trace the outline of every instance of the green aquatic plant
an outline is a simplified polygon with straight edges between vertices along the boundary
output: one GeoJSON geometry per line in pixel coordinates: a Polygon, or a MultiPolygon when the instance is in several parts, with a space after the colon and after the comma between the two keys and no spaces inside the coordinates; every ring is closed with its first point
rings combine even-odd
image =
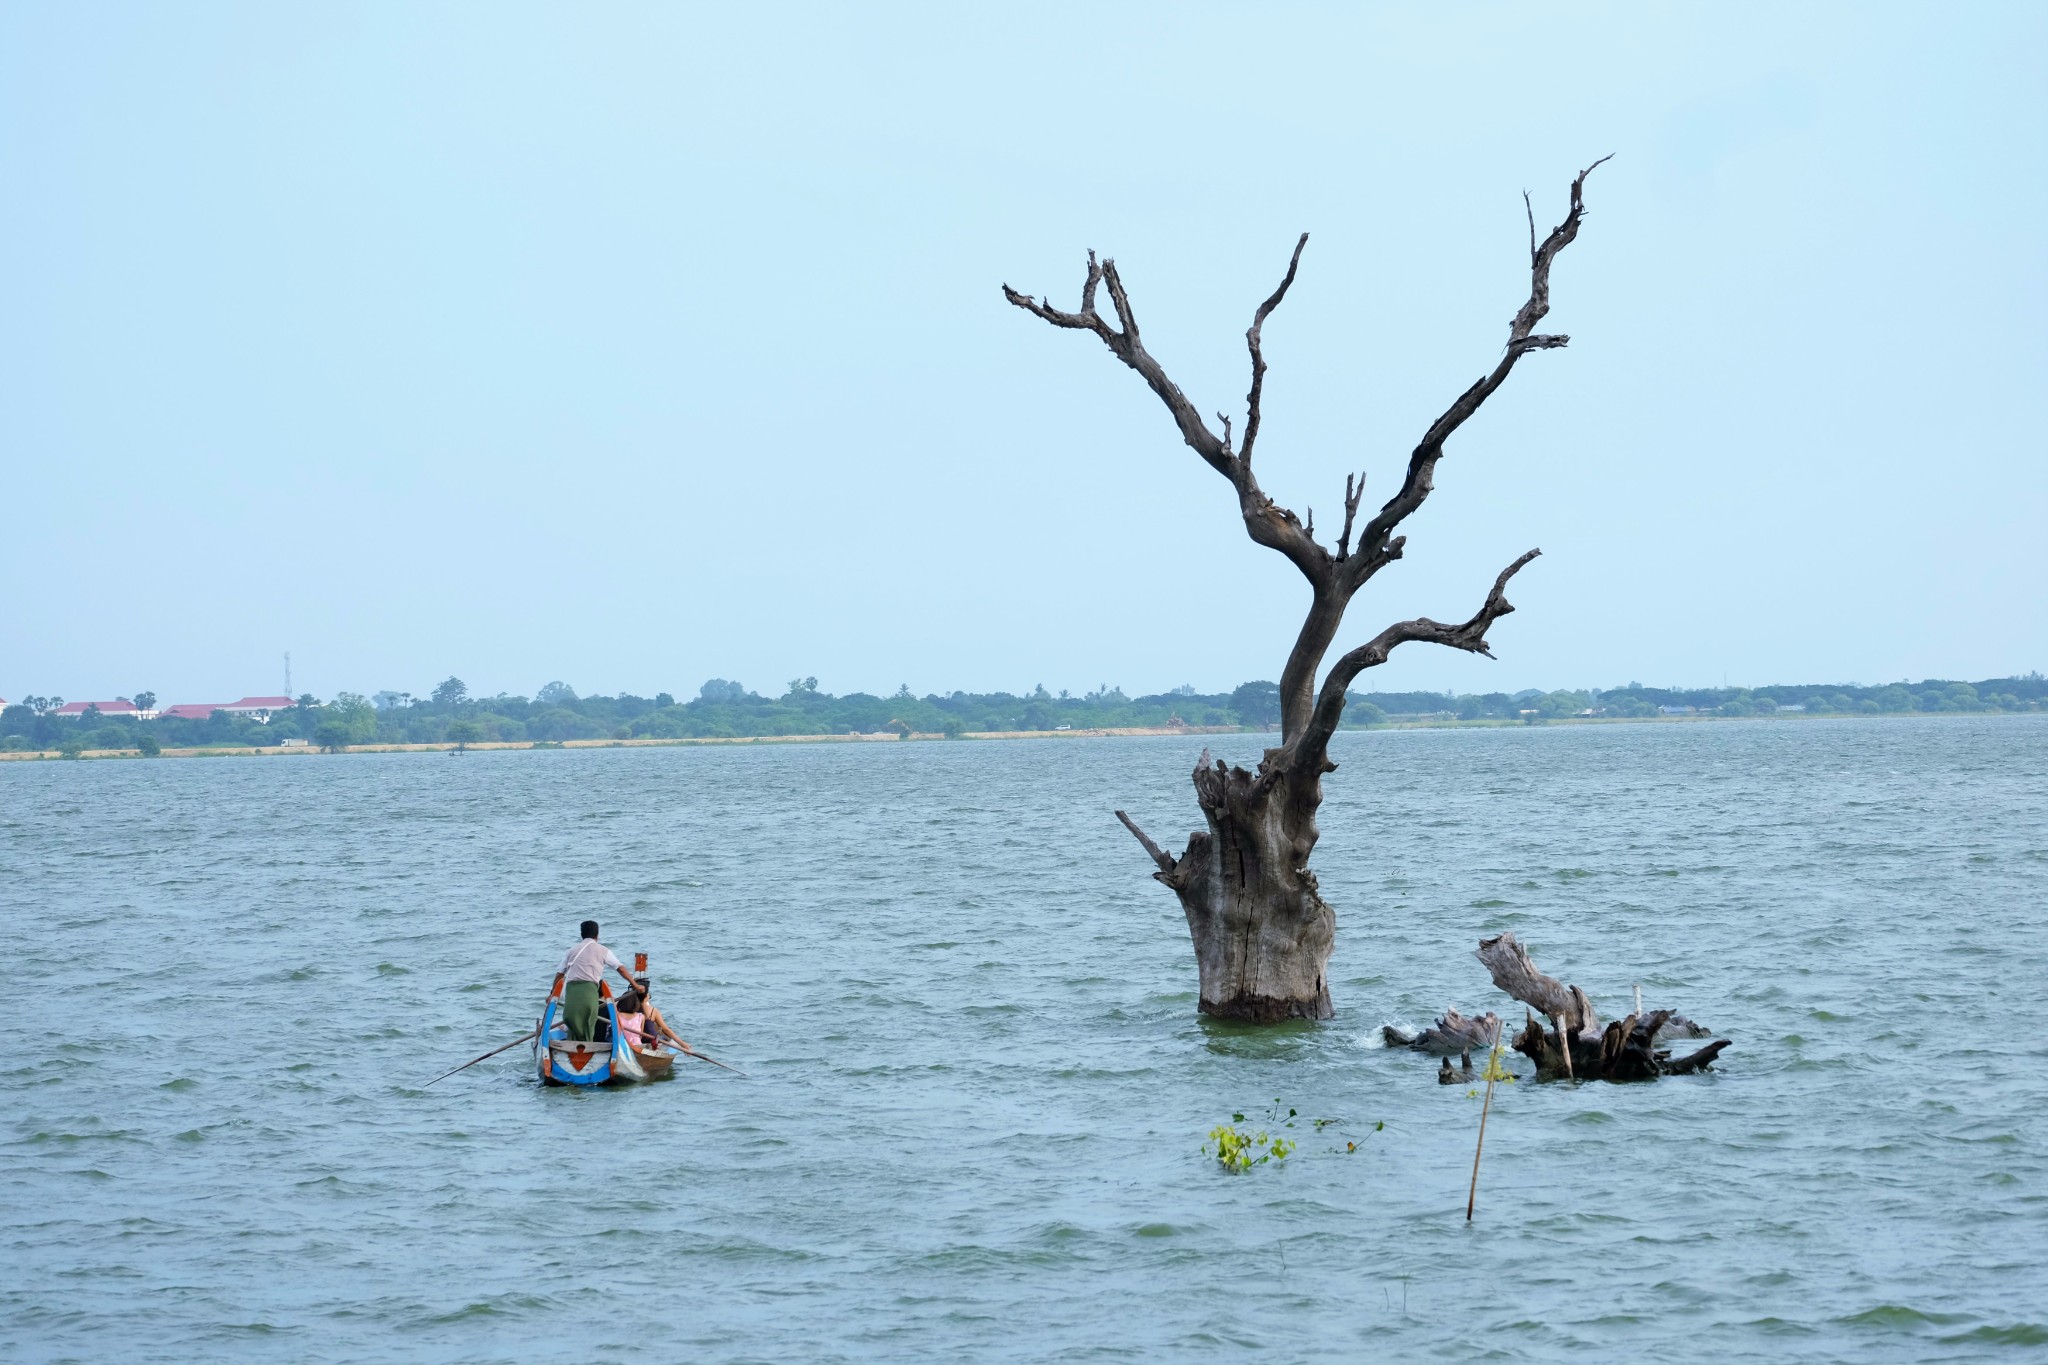
{"type": "MultiPolygon", "coordinates": [[[[1517,1079],[1517,1074],[1507,1070],[1502,1063],[1501,1045],[1497,1040],[1487,1057],[1485,1068],[1476,1073],[1476,1080],[1488,1082],[1514,1083],[1517,1079]]],[[[1481,1092],[1476,1086],[1467,1089],[1466,1098],[1481,1098],[1481,1092]]]]}
{"type": "MultiPolygon", "coordinates": [[[[1338,1118],[1313,1118],[1302,1120],[1297,1109],[1290,1107],[1281,1111],[1282,1101],[1277,1099],[1261,1120],[1263,1127],[1250,1131],[1238,1127],[1248,1121],[1245,1112],[1233,1113],[1230,1123],[1212,1129],[1203,1148],[1204,1154],[1213,1156],[1228,1170],[1238,1174],[1270,1161],[1282,1161],[1299,1149],[1299,1141],[1272,1131],[1294,1129],[1298,1121],[1307,1121],[1318,1136],[1335,1127],[1341,1137],[1343,1120],[1338,1118]]],[[[1347,1138],[1344,1149],[1329,1149],[1334,1154],[1356,1153],[1361,1138],[1347,1138]]],[[[1384,1121],[1375,1122],[1371,1132],[1383,1131],[1384,1121]]]]}
{"type": "MultiPolygon", "coordinates": [[[[1346,1154],[1355,1153],[1358,1149],[1359,1138],[1348,1138],[1344,1150],[1346,1154]]],[[[1384,1130],[1386,1124],[1382,1121],[1376,1121],[1370,1131],[1376,1133],[1384,1130]]],[[[1336,1124],[1339,1120],[1318,1120],[1318,1132],[1322,1126],[1336,1124]]]]}
{"type": "Polygon", "coordinates": [[[1205,1145],[1204,1153],[1213,1155],[1225,1169],[1233,1173],[1241,1173],[1269,1161],[1285,1160],[1296,1148],[1296,1143],[1284,1137],[1274,1137],[1264,1130],[1248,1133],[1233,1124],[1217,1126],[1209,1132],[1210,1145],[1205,1145]]]}

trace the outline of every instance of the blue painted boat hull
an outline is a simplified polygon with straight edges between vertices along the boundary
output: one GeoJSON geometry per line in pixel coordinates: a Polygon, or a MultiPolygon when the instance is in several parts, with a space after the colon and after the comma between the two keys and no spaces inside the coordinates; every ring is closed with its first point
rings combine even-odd
{"type": "Polygon", "coordinates": [[[625,1039],[618,1022],[615,1004],[609,1000],[601,1001],[601,1016],[609,1042],[585,1043],[569,1041],[560,999],[550,999],[544,1005],[533,1050],[538,1077],[543,1084],[586,1087],[647,1080],[648,1076],[625,1039]]]}

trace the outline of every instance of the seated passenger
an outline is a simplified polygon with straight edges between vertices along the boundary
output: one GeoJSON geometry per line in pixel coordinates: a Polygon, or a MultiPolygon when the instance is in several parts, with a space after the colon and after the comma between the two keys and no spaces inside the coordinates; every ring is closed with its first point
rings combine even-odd
{"type": "Polygon", "coordinates": [[[651,1003],[651,979],[645,976],[636,978],[636,988],[651,1047],[657,1046],[665,1039],[680,1044],[682,1040],[667,1023],[661,1011],[651,1003]]]}
{"type": "Polygon", "coordinates": [[[638,988],[621,995],[616,1006],[619,1025],[628,1045],[636,1051],[650,1051],[657,1045],[651,1022],[643,1012],[644,998],[638,988]]]}

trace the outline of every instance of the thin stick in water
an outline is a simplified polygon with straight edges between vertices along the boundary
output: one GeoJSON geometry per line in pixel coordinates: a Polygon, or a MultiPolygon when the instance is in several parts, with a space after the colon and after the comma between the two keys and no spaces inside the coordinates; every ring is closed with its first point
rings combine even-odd
{"type": "Polygon", "coordinates": [[[1496,1020],[1493,1042],[1488,1061],[1487,1086],[1483,1104],[1470,1189],[1468,1193],[1467,1222],[1472,1221],[1476,1202],[1476,1188],[1483,1147],[1485,1129],[1496,1076],[1499,1071],[1499,1058],[1501,1034],[1501,1024],[1496,1020]]]}

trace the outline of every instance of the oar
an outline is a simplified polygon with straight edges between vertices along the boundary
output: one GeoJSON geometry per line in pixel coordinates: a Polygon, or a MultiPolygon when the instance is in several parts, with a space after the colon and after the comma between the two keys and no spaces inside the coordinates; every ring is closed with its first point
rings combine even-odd
{"type": "Polygon", "coordinates": [[[664,1027],[663,1031],[669,1039],[678,1049],[686,1054],[733,1072],[747,1078],[747,1073],[694,1050],[671,1030],[664,1027]]]}
{"type": "Polygon", "coordinates": [[[423,1088],[489,1058],[497,1055],[534,1037],[537,1027],[520,1037],[434,1078],[428,1082],[424,1083],[423,1088]]]}

